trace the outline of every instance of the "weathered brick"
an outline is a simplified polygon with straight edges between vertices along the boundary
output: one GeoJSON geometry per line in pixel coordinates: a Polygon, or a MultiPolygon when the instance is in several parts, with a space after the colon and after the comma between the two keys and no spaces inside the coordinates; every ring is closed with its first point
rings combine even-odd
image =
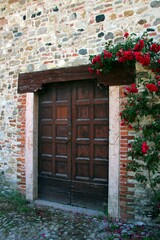
{"type": "Polygon", "coordinates": [[[4,18],[0,18],[0,27],[2,25],[6,25],[8,22],[8,20],[3,17],[4,18]]]}
{"type": "Polygon", "coordinates": [[[18,2],[20,0],[9,0],[9,4],[12,4],[18,2]]]}

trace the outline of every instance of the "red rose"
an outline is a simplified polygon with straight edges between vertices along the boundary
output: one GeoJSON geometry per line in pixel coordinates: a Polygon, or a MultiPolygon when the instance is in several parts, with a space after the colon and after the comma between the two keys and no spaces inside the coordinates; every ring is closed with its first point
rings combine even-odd
{"type": "Polygon", "coordinates": [[[100,70],[98,68],[96,71],[97,75],[101,74],[100,73],[100,70]]]}
{"type": "Polygon", "coordinates": [[[113,57],[112,56],[112,53],[111,53],[106,50],[103,51],[104,55],[104,59],[109,58],[113,57]]]}
{"type": "Polygon", "coordinates": [[[102,56],[99,55],[95,56],[92,60],[92,64],[96,64],[97,62],[100,63],[101,63],[101,57],[102,56]]]}
{"type": "Polygon", "coordinates": [[[157,86],[151,83],[152,84],[146,84],[146,88],[151,92],[157,92],[159,89],[157,86]]]}
{"type": "Polygon", "coordinates": [[[139,41],[135,46],[133,50],[136,51],[140,51],[144,48],[145,44],[144,45],[144,40],[139,40],[139,41]]]}
{"type": "Polygon", "coordinates": [[[88,70],[91,74],[92,73],[95,71],[90,67],[89,66],[88,70]]]}
{"type": "Polygon", "coordinates": [[[160,75],[155,76],[156,79],[159,80],[160,80],[160,75]]]}
{"type": "Polygon", "coordinates": [[[133,60],[134,59],[134,55],[132,51],[130,50],[126,51],[124,51],[124,56],[126,60],[133,60]]]}
{"type": "Polygon", "coordinates": [[[133,129],[133,127],[130,123],[128,126],[129,129],[133,129]]]}
{"type": "Polygon", "coordinates": [[[128,148],[131,148],[132,146],[132,144],[130,142],[128,145],[128,148]]]}
{"type": "Polygon", "coordinates": [[[144,56],[142,64],[144,66],[148,66],[150,63],[150,54],[147,54],[147,52],[144,56]]]}
{"type": "Polygon", "coordinates": [[[126,121],[122,120],[120,125],[123,126],[125,126],[125,122],[126,121]]]}
{"type": "Polygon", "coordinates": [[[124,35],[125,38],[128,38],[129,34],[127,31],[124,35]]]}
{"type": "Polygon", "coordinates": [[[130,60],[134,60],[134,53],[130,50],[125,51],[121,50],[119,50],[118,54],[117,52],[118,61],[120,62],[124,62],[130,60]]]}
{"type": "Polygon", "coordinates": [[[143,154],[146,154],[149,148],[149,147],[146,142],[143,142],[142,145],[141,150],[143,154]]]}
{"type": "Polygon", "coordinates": [[[132,84],[131,87],[126,87],[126,90],[130,93],[137,93],[138,91],[137,86],[136,88],[136,84],[132,84]]]}
{"type": "Polygon", "coordinates": [[[150,48],[150,50],[156,53],[160,51],[160,45],[159,44],[153,43],[150,48]]]}
{"type": "Polygon", "coordinates": [[[150,63],[150,54],[149,53],[143,54],[140,52],[135,52],[134,54],[137,61],[143,65],[144,66],[148,66],[150,63]]]}

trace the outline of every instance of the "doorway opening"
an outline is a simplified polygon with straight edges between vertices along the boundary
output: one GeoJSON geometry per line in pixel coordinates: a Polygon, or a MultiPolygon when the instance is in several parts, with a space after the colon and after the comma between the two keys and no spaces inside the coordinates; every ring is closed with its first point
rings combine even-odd
{"type": "Polygon", "coordinates": [[[48,84],[44,91],[41,91],[39,95],[39,111],[38,164],[38,198],[65,204],[99,210],[104,210],[104,205],[107,205],[108,193],[108,172],[109,150],[109,87],[98,87],[96,81],[95,80],[81,81],[58,83],[48,84]]]}

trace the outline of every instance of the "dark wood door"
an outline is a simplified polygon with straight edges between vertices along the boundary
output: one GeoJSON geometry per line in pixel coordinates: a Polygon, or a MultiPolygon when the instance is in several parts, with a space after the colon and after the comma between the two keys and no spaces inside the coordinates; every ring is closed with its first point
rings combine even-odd
{"type": "Polygon", "coordinates": [[[46,90],[39,95],[39,198],[41,198],[62,203],[75,205],[83,207],[95,208],[101,209],[103,202],[106,202],[107,198],[108,174],[108,117],[109,113],[108,102],[108,91],[105,87],[99,88],[94,81],[88,81],[74,82],[55,84],[48,86],[46,90]]]}

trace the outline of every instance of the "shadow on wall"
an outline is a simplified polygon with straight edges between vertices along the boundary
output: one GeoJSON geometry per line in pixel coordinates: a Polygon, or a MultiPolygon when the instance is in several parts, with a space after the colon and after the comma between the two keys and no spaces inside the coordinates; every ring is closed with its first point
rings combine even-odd
{"type": "Polygon", "coordinates": [[[0,170],[0,188],[3,187],[1,185],[3,185],[4,181],[4,172],[1,168],[0,170]]]}
{"type": "Polygon", "coordinates": [[[10,192],[14,190],[14,189],[15,188],[11,187],[10,182],[6,179],[4,170],[2,169],[0,169],[0,195],[4,195],[9,193],[10,192]]]}

